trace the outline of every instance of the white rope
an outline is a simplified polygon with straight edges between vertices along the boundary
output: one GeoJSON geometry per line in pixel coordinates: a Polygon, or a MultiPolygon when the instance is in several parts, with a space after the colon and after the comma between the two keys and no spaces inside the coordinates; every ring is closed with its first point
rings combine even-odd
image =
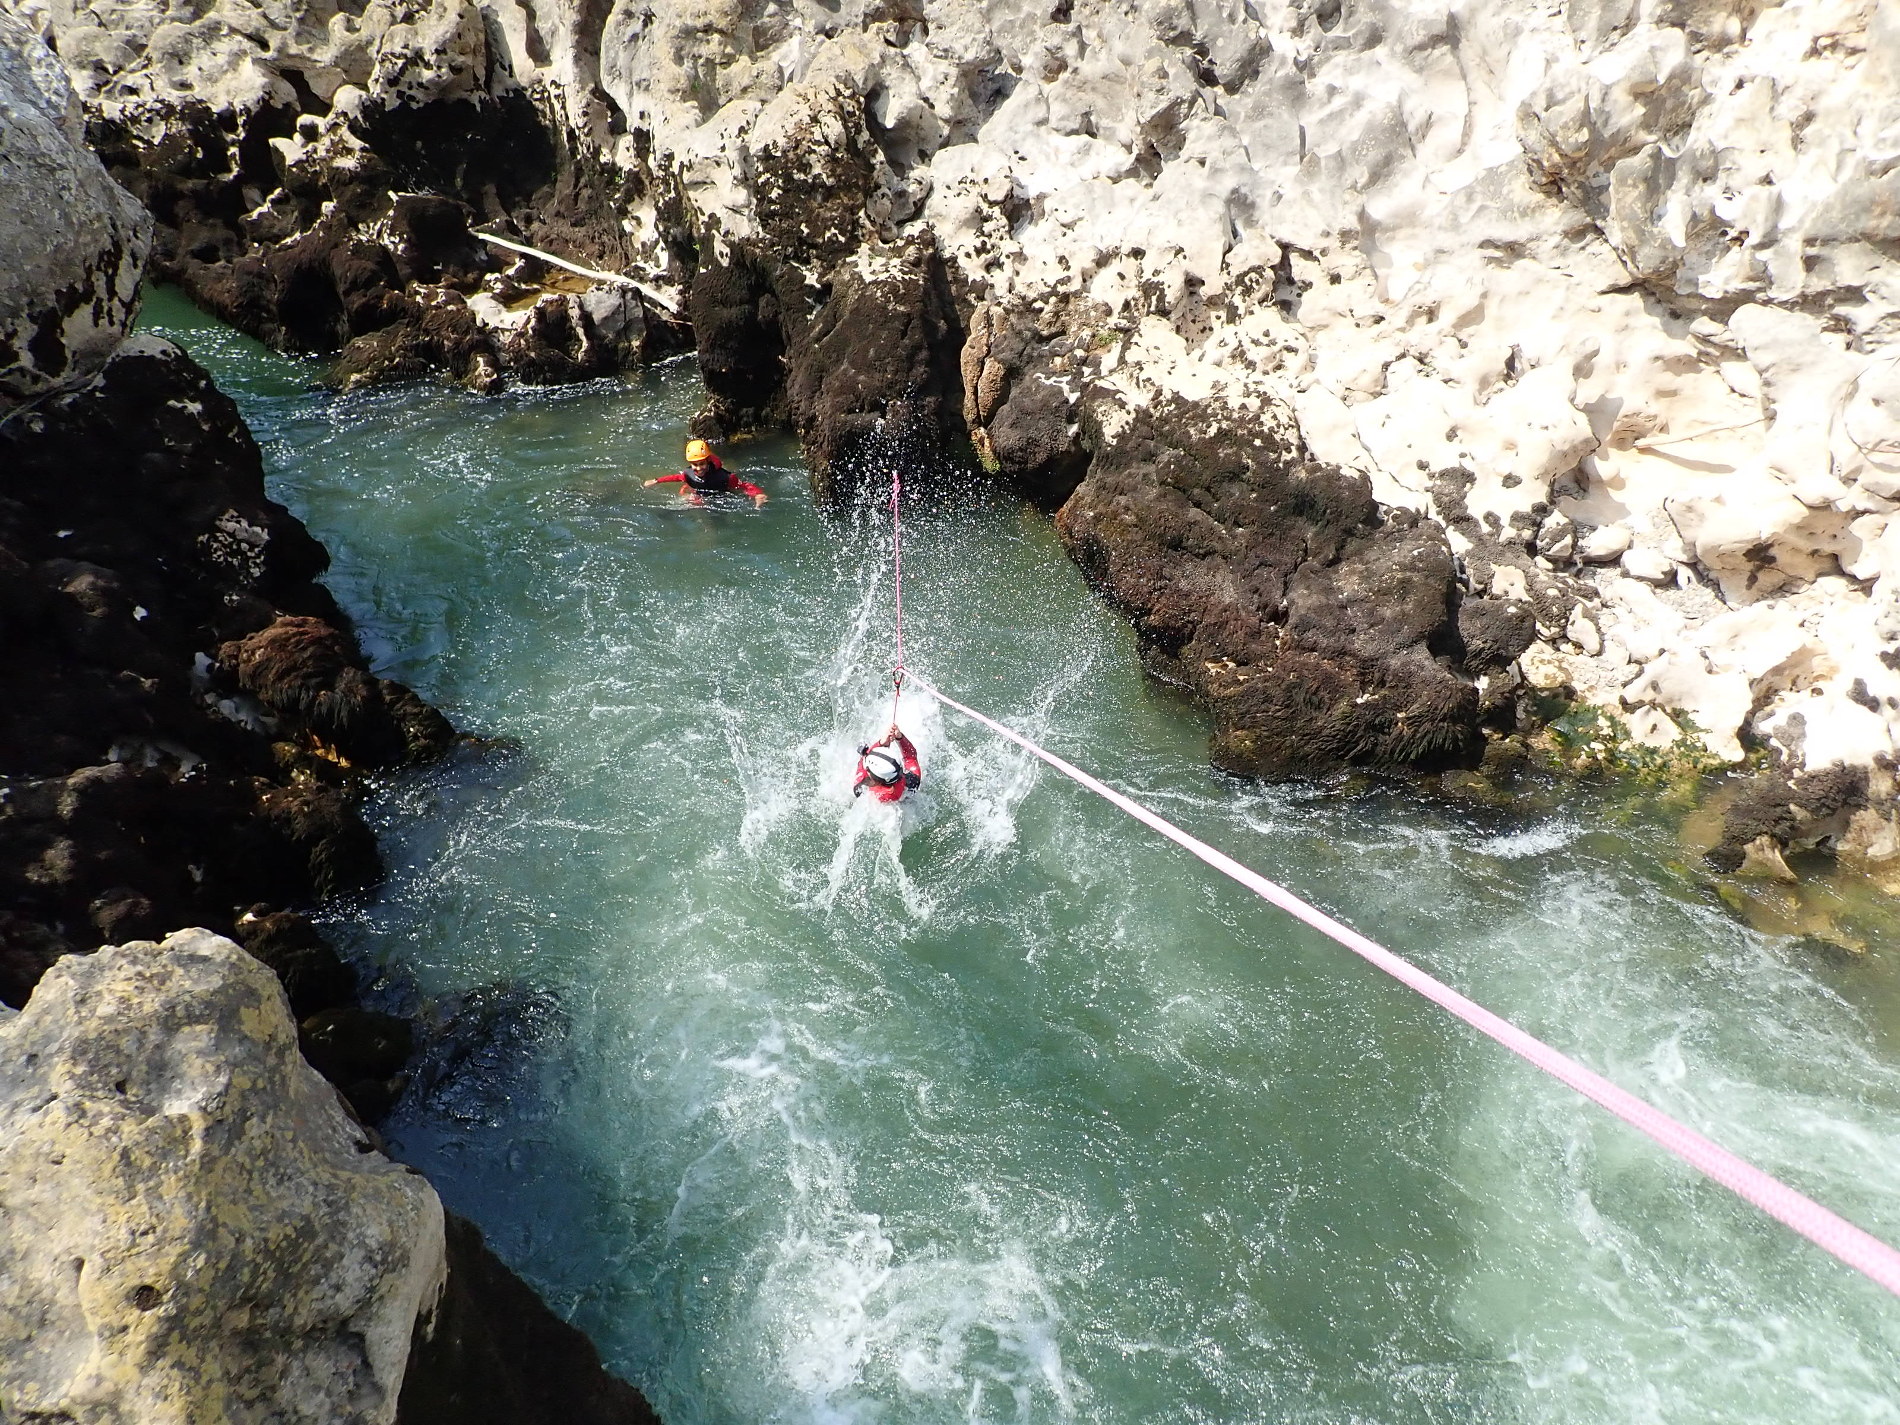
{"type": "Polygon", "coordinates": [[[677,303],[649,285],[627,276],[588,268],[531,246],[484,232],[476,232],[474,235],[491,244],[538,259],[571,272],[601,282],[633,288],[676,318],[679,314],[677,303]]]}

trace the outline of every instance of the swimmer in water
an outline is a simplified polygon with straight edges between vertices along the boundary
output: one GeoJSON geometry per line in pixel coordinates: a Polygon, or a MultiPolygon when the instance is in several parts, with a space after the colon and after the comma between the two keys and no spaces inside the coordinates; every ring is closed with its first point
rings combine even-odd
{"type": "Polygon", "coordinates": [[[703,506],[705,494],[736,493],[750,497],[756,507],[761,507],[768,497],[763,489],[738,477],[726,468],[704,440],[694,439],[686,443],[685,454],[688,468],[684,471],[643,481],[643,488],[665,483],[680,483],[683,487],[681,494],[690,503],[703,506]]]}
{"type": "Polygon", "coordinates": [[[893,804],[901,800],[906,791],[915,789],[921,784],[921,769],[914,744],[893,724],[882,740],[876,743],[860,747],[853,796],[858,797],[868,788],[877,801],[893,804]]]}

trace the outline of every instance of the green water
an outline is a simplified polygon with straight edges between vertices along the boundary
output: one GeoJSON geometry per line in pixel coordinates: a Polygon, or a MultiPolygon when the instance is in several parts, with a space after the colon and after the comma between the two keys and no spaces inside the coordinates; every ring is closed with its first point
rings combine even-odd
{"type": "MultiPolygon", "coordinates": [[[[1900,1420],[1900,1304],[1404,990],[920,694],[904,704],[928,771],[923,793],[895,810],[850,801],[852,744],[888,720],[888,539],[876,517],[821,519],[788,444],[741,446],[731,462],[773,494],[765,510],[691,510],[638,478],[672,467],[696,394],[691,371],[485,400],[424,384],[342,398],[160,293],[147,320],[185,343],[239,401],[265,449],[273,490],[331,547],[334,588],[382,671],[412,683],[467,728],[516,740],[387,787],[376,807],[394,873],[380,898],[340,913],[333,930],[400,998],[491,1015],[497,1047],[434,1062],[388,1126],[392,1144],[657,1403],[669,1424],[784,1421],[1821,1422],[1900,1420]]],[[[1210,772],[1197,714],[1138,674],[1128,632],[1090,597],[1042,518],[1002,502],[913,518],[905,540],[910,661],[941,686],[1016,725],[1888,1239],[1900,1239],[1900,1058],[1894,952],[1884,943],[1851,963],[1741,929],[1679,859],[1670,828],[1585,791],[1545,815],[1464,809],[1399,790],[1248,786],[1210,772]]]]}

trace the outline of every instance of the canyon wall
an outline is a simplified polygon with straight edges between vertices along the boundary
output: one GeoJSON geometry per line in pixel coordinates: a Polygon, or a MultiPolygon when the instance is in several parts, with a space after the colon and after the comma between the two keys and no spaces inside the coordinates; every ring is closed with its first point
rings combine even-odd
{"type": "Polygon", "coordinates": [[[643,1425],[654,1417],[636,1390],[603,1371],[593,1348],[488,1251],[471,1225],[447,1218],[429,1185],[383,1158],[372,1127],[403,1089],[414,1026],[361,1004],[358,979],[303,913],[325,898],[374,884],[381,864],[360,810],[366,775],[445,755],[456,738],[446,719],[405,687],[374,675],[319,576],[328,556],[297,519],[265,495],[261,457],[235,406],[181,349],[131,330],[151,222],[82,144],[80,109],[59,65],[28,28],[0,12],[0,622],[8,654],[0,673],[0,1179],[0,1417],[85,1422],[351,1420],[643,1425]]]}
{"type": "MultiPolygon", "coordinates": [[[[1784,775],[1724,853],[1756,833],[1891,858],[1894,730],[1900,725],[1900,226],[1900,18],[1876,0],[1578,0],[1531,7],[1499,0],[1216,0],[632,4],[497,0],[225,8],[24,0],[80,86],[100,149],[158,215],[161,259],[216,309],[265,333],[320,308],[332,347],[383,331],[414,370],[416,306],[496,349],[525,330],[588,371],[613,359],[589,306],[638,300],[642,333],[689,318],[709,390],[704,434],[784,420],[804,436],[821,496],[847,498],[897,439],[986,467],[1051,507],[1077,560],[1139,627],[1150,665],[1208,700],[1224,766],[1271,773],[1337,764],[1464,766],[1567,701],[1602,708],[1605,743],[1720,766],[1760,749],[1784,775]],[[547,269],[438,261],[400,212],[427,200],[445,251],[481,222],[636,278],[643,286],[536,291],[547,269]]],[[[507,362],[461,353],[437,363],[480,385],[507,362]]]]}

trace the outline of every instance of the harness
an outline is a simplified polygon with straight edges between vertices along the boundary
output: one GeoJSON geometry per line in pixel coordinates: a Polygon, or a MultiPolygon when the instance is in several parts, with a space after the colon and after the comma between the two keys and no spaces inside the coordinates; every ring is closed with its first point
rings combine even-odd
{"type": "Polygon", "coordinates": [[[685,482],[689,488],[701,492],[721,493],[730,491],[733,487],[735,478],[723,464],[716,463],[703,475],[689,466],[684,473],[685,482]]]}

